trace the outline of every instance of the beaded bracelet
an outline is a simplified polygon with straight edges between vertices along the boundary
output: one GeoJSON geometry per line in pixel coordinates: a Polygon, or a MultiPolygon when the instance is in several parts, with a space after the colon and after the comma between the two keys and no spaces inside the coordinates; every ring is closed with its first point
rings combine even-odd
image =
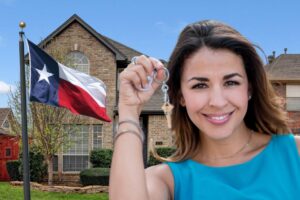
{"type": "Polygon", "coordinates": [[[141,134],[136,131],[127,129],[124,130],[121,130],[116,133],[113,140],[114,145],[115,143],[119,136],[120,136],[126,133],[130,133],[135,135],[138,136],[138,137],[141,141],[142,145],[144,141],[144,135],[142,132],[141,134]]]}

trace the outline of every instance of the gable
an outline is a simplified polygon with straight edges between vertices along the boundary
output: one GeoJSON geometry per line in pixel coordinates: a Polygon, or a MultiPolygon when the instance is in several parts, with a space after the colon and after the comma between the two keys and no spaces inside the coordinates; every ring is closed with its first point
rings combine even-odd
{"type": "Polygon", "coordinates": [[[4,128],[8,122],[8,116],[11,111],[10,108],[0,108],[0,128],[4,128]]]}
{"type": "MultiPolygon", "coordinates": [[[[64,23],[60,26],[54,31],[45,39],[40,43],[39,44],[38,46],[42,47],[42,48],[47,46],[48,44],[52,42],[54,38],[55,38],[59,35],[64,31],[69,28],[69,26],[73,24],[73,23],[77,23],[91,35],[95,38],[103,45],[108,49],[116,56],[116,60],[126,60],[127,58],[116,48],[105,39],[102,35],[97,32],[90,26],[85,22],[78,16],[76,14],[71,17],[64,23]]],[[[73,33],[76,34],[76,33],[77,32],[73,33]]]]}

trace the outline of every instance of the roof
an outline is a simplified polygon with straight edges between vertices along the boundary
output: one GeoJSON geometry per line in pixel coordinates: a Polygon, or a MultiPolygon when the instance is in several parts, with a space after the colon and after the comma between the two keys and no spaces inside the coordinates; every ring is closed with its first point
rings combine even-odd
{"type": "Polygon", "coordinates": [[[114,40],[105,36],[102,36],[115,47],[124,55],[125,55],[126,59],[129,61],[131,61],[132,57],[139,55],[140,55],[144,54],[140,52],[129,47],[114,40]]]}
{"type": "Polygon", "coordinates": [[[11,109],[9,108],[0,108],[0,128],[2,128],[3,123],[4,123],[8,116],[8,115],[11,111],[11,109]]]}
{"type": "Polygon", "coordinates": [[[47,44],[54,38],[69,26],[73,23],[76,22],[78,23],[84,28],[92,35],[101,43],[113,52],[116,56],[117,61],[131,60],[132,57],[137,55],[141,55],[142,53],[135,50],[126,46],[107,37],[102,35],[96,31],[89,25],[78,16],[78,15],[75,14],[72,16],[65,22],[55,30],[47,37],[37,45],[41,47],[48,45],[47,44]]]}
{"type": "Polygon", "coordinates": [[[276,58],[272,63],[265,66],[268,76],[271,81],[290,81],[299,82],[300,80],[300,54],[282,54],[276,58]]]}
{"type": "Polygon", "coordinates": [[[7,131],[1,128],[0,129],[0,137],[5,137],[14,138],[18,138],[21,137],[17,135],[13,135],[11,134],[7,131]]]}
{"type": "MultiPolygon", "coordinates": [[[[163,94],[160,88],[158,88],[155,92],[151,98],[144,106],[141,114],[146,114],[159,115],[163,114],[162,106],[164,102],[163,101],[163,94]]],[[[118,109],[116,106],[114,109],[115,114],[116,113],[118,113],[118,109]]]]}
{"type": "Polygon", "coordinates": [[[9,135],[8,131],[4,130],[6,129],[0,128],[0,136],[3,135],[9,135]]]}
{"type": "Polygon", "coordinates": [[[144,113],[161,114],[163,114],[163,112],[161,108],[164,102],[163,101],[163,94],[160,88],[159,87],[151,98],[145,105],[142,111],[144,113]]]}

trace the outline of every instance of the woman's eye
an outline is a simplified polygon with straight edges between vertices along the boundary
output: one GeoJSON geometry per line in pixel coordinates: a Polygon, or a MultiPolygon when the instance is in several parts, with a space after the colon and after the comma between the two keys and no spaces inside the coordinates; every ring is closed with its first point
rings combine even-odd
{"type": "Polygon", "coordinates": [[[228,81],[224,84],[227,86],[232,86],[239,85],[239,82],[235,81],[228,81]]]}
{"type": "Polygon", "coordinates": [[[198,83],[194,85],[193,84],[192,89],[203,89],[208,87],[207,84],[202,83],[198,83]]]}

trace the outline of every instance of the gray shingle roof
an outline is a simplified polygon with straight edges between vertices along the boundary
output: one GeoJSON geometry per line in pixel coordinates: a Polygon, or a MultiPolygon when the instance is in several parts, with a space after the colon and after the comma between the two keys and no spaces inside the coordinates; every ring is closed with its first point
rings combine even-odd
{"type": "Polygon", "coordinates": [[[128,61],[131,61],[132,57],[144,54],[140,52],[129,47],[114,40],[105,36],[103,36],[107,41],[115,47],[126,57],[128,61]]]}
{"type": "Polygon", "coordinates": [[[268,76],[271,81],[300,81],[300,54],[283,54],[279,56],[270,64],[265,66],[268,76]]]}

